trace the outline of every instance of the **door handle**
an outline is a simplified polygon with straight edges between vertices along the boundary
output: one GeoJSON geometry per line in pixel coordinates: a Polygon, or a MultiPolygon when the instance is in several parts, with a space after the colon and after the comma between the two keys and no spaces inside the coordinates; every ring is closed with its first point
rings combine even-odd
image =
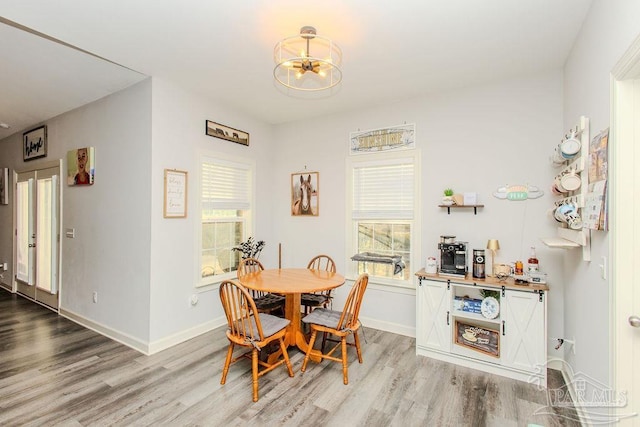
{"type": "Polygon", "coordinates": [[[640,327],[640,318],[639,316],[631,315],[628,320],[630,325],[633,327],[637,328],[640,327]]]}

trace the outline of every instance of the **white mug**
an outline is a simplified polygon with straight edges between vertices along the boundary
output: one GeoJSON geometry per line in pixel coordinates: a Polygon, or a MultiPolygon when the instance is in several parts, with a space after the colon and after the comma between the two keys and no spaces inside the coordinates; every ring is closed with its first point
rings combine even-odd
{"type": "Polygon", "coordinates": [[[565,159],[571,159],[575,157],[580,152],[581,146],[581,142],[576,137],[575,131],[572,130],[570,135],[563,140],[559,145],[561,154],[565,159]]]}
{"type": "Polygon", "coordinates": [[[581,179],[579,175],[574,170],[570,170],[562,173],[560,177],[560,183],[563,188],[568,191],[575,191],[579,189],[581,185],[581,179]]]}

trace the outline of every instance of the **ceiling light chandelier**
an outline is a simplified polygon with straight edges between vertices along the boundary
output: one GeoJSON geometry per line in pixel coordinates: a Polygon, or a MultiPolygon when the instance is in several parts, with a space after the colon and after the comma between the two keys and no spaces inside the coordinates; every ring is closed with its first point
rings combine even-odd
{"type": "Polygon", "coordinates": [[[303,26],[298,35],[288,37],[277,43],[274,49],[274,58],[276,65],[273,72],[276,80],[287,88],[310,92],[320,91],[332,88],[340,83],[342,79],[342,72],[340,68],[342,57],[341,49],[330,39],[317,35],[315,27],[310,26],[303,26]]]}

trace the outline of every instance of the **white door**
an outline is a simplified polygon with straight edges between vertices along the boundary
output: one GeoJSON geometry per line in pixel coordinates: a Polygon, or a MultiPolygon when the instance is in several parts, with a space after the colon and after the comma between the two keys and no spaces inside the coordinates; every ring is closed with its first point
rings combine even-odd
{"type": "Polygon", "coordinates": [[[423,279],[417,289],[417,308],[416,319],[418,323],[416,331],[416,342],[418,346],[442,351],[449,352],[451,348],[452,337],[451,332],[450,299],[450,292],[445,282],[432,281],[423,279]]]}
{"type": "Polygon", "coordinates": [[[617,414],[622,420],[619,425],[640,426],[640,386],[640,275],[637,269],[637,264],[640,257],[640,172],[638,166],[640,162],[640,37],[620,61],[613,71],[613,91],[610,158],[612,162],[611,171],[611,200],[610,204],[612,240],[610,249],[612,290],[612,320],[613,340],[612,369],[615,383],[616,397],[626,396],[626,405],[617,408],[617,414]]]}
{"type": "Polygon", "coordinates": [[[60,239],[59,235],[60,213],[59,197],[60,181],[60,166],[18,173],[16,183],[16,229],[15,233],[16,241],[16,279],[18,292],[53,308],[58,308],[59,304],[58,292],[59,280],[59,253],[60,239]]]}
{"type": "Polygon", "coordinates": [[[504,301],[501,305],[503,311],[501,315],[503,320],[503,334],[505,338],[502,342],[504,346],[503,351],[503,365],[530,372],[535,372],[540,369],[545,369],[546,353],[545,339],[546,333],[545,294],[541,295],[532,292],[514,291],[508,290],[505,294],[504,301]]]}

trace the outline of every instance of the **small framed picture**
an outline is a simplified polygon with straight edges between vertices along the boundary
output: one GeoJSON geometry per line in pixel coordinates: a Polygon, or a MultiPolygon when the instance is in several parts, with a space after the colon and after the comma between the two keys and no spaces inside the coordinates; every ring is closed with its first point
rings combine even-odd
{"type": "Polygon", "coordinates": [[[8,205],[8,199],[9,185],[8,181],[9,173],[9,168],[0,168],[0,205],[8,205]]]}
{"type": "Polygon", "coordinates": [[[206,135],[230,141],[247,146],[249,146],[249,133],[236,129],[207,120],[206,121],[206,130],[205,128],[206,135]]]}
{"type": "Polygon", "coordinates": [[[36,159],[42,157],[46,157],[47,153],[47,133],[46,125],[41,126],[24,133],[23,134],[23,160],[26,161],[36,159]]]}
{"type": "Polygon", "coordinates": [[[164,169],[164,207],[163,212],[164,218],[186,218],[187,214],[187,172],[173,169],[164,169]]]}
{"type": "Polygon", "coordinates": [[[90,185],[94,185],[95,171],[95,160],[94,147],[84,147],[68,151],[67,156],[67,183],[69,186],[90,185]]]}
{"type": "Polygon", "coordinates": [[[291,174],[291,208],[292,216],[319,216],[319,172],[305,172],[303,173],[295,173],[291,174]]]}

